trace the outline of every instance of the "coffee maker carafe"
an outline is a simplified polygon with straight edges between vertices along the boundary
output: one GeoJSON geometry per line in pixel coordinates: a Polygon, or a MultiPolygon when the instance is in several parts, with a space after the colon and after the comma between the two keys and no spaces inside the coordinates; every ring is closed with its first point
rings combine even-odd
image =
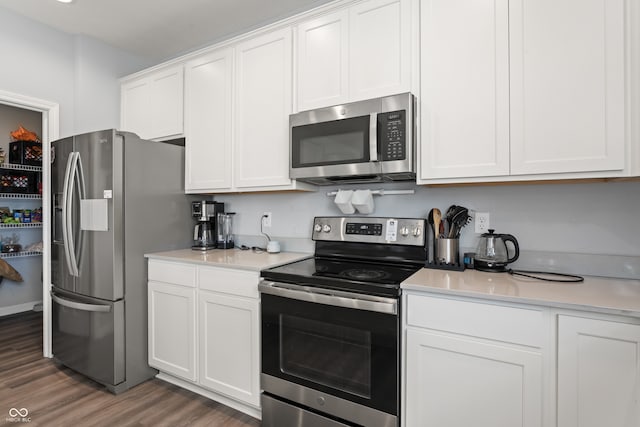
{"type": "Polygon", "coordinates": [[[197,222],[194,228],[193,242],[192,249],[203,251],[216,248],[216,237],[217,233],[216,226],[216,222],[217,214],[224,212],[224,203],[203,200],[203,201],[192,202],[192,216],[196,218],[197,222]]]}

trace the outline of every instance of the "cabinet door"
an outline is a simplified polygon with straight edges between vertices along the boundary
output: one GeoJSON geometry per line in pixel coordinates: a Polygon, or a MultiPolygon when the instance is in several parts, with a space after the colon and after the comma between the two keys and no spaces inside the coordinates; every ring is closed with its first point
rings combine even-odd
{"type": "Polygon", "coordinates": [[[159,70],[131,81],[123,83],[121,89],[121,130],[133,132],[144,139],[163,139],[168,137],[181,135],[183,131],[183,71],[182,64],[164,69],[159,70]]]}
{"type": "Polygon", "coordinates": [[[150,98],[151,104],[149,109],[149,113],[152,118],[152,133],[149,139],[162,138],[179,135],[183,133],[183,107],[184,103],[183,94],[183,66],[179,65],[154,73],[151,77],[151,84],[152,92],[150,98]]]}
{"type": "Polygon", "coordinates": [[[637,427],[640,421],[640,325],[560,315],[559,319],[558,356],[558,426],[567,427],[598,427],[602,426],[637,427]]]}
{"type": "Polygon", "coordinates": [[[207,191],[219,189],[231,188],[232,166],[232,94],[233,50],[231,48],[217,51],[185,63],[185,191],[190,192],[207,191]]]}
{"type": "Polygon", "coordinates": [[[357,4],[349,9],[349,96],[351,101],[371,98],[409,91],[410,86],[411,40],[410,0],[370,0],[357,4]]]}
{"type": "Polygon", "coordinates": [[[292,41],[290,27],[269,33],[239,44],[236,49],[237,73],[235,140],[235,187],[242,188],[289,185],[289,143],[288,120],[291,109],[292,63],[292,41]]]}
{"type": "Polygon", "coordinates": [[[469,337],[435,333],[424,330],[408,329],[407,334],[406,375],[406,407],[404,425],[409,426],[487,427],[504,426],[538,427],[542,425],[542,357],[540,353],[519,348],[499,342],[479,341],[469,337]]]}
{"type": "Polygon", "coordinates": [[[255,406],[259,405],[260,390],[259,379],[259,357],[260,351],[259,328],[259,300],[201,291],[199,295],[200,313],[200,381],[202,386],[255,406]]]}
{"type": "Polygon", "coordinates": [[[625,29],[624,0],[510,0],[511,122],[512,174],[525,174],[617,170],[624,169],[625,107],[624,77],[625,29]]]}
{"type": "Polygon", "coordinates": [[[148,339],[149,365],[167,373],[192,381],[196,381],[196,321],[195,288],[191,288],[175,285],[150,281],[148,285],[148,339]]]}
{"type": "Polygon", "coordinates": [[[149,113],[149,94],[151,93],[150,82],[149,78],[141,78],[121,84],[121,122],[120,126],[122,131],[133,132],[144,138],[148,138],[151,133],[151,116],[149,113]]]}
{"type": "Polygon", "coordinates": [[[421,2],[421,126],[420,179],[509,175],[509,113],[508,0],[428,0],[421,2]]]}
{"type": "Polygon", "coordinates": [[[300,111],[347,102],[348,98],[347,87],[348,65],[348,11],[344,10],[302,23],[298,26],[297,87],[297,107],[300,111]]]}

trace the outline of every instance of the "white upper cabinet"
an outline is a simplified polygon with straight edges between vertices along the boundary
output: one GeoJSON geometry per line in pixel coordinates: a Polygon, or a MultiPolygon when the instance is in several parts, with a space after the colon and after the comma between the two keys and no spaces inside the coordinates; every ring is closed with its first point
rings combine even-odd
{"type": "Polygon", "coordinates": [[[232,102],[233,82],[233,48],[227,48],[212,52],[204,56],[188,61],[185,66],[185,188],[187,192],[213,191],[221,189],[230,189],[232,185],[232,120],[233,106],[232,102]]]}
{"type": "Polygon", "coordinates": [[[624,168],[625,108],[625,43],[624,39],[625,23],[624,0],[512,0],[510,4],[511,87],[511,139],[512,155],[511,174],[620,170],[624,168]]]}
{"type": "MultiPolygon", "coordinates": [[[[629,176],[636,168],[626,156],[634,137],[626,134],[628,120],[637,121],[625,106],[625,76],[629,73],[631,85],[637,77],[627,70],[636,54],[627,45],[636,46],[637,39],[627,23],[632,22],[633,8],[628,8],[629,0],[499,0],[495,1],[447,0],[421,1],[421,139],[419,183],[579,178],[629,176]]],[[[632,102],[628,102],[630,110],[638,107],[632,102]]]]}
{"type": "Polygon", "coordinates": [[[166,139],[183,135],[183,66],[180,64],[153,71],[149,73],[129,79],[123,80],[121,86],[121,130],[133,132],[144,139],[166,139]]]}
{"type": "Polygon", "coordinates": [[[421,177],[438,178],[509,175],[509,85],[508,0],[429,0],[421,2],[421,116],[422,130],[421,177]]]}
{"type": "Polygon", "coordinates": [[[347,102],[348,98],[347,88],[348,70],[348,10],[343,10],[325,16],[302,23],[297,27],[298,53],[297,59],[298,71],[298,84],[297,89],[298,109],[302,111],[322,106],[333,105],[347,102]]]}
{"type": "Polygon", "coordinates": [[[411,62],[409,56],[411,49],[410,0],[370,0],[357,4],[349,9],[349,33],[350,63],[349,91],[351,100],[360,100],[409,91],[410,83],[410,68],[411,62]]]}
{"type": "Polygon", "coordinates": [[[411,20],[410,16],[411,0],[368,0],[335,12],[310,19],[297,26],[297,110],[300,111],[409,91],[410,85],[411,20]]]}
{"type": "Polygon", "coordinates": [[[288,117],[291,112],[292,94],[292,38],[290,27],[261,35],[236,45],[236,73],[237,79],[235,113],[235,187],[242,188],[279,186],[287,186],[291,184],[289,177],[289,144],[288,117]]]}

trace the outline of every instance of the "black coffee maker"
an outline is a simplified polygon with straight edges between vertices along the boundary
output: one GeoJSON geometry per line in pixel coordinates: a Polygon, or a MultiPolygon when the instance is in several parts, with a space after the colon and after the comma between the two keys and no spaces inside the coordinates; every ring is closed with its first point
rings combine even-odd
{"type": "Polygon", "coordinates": [[[192,215],[197,221],[194,229],[192,250],[204,251],[218,247],[216,241],[217,231],[216,229],[218,213],[224,213],[224,203],[204,200],[200,201],[192,202],[192,215]]]}

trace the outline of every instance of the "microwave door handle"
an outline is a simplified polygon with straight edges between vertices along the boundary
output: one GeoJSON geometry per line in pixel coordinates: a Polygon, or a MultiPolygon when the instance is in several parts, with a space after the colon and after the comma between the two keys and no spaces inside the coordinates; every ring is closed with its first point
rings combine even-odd
{"type": "Polygon", "coordinates": [[[377,132],[377,113],[370,113],[369,137],[369,147],[370,161],[374,162],[378,160],[378,155],[377,132]]]}

